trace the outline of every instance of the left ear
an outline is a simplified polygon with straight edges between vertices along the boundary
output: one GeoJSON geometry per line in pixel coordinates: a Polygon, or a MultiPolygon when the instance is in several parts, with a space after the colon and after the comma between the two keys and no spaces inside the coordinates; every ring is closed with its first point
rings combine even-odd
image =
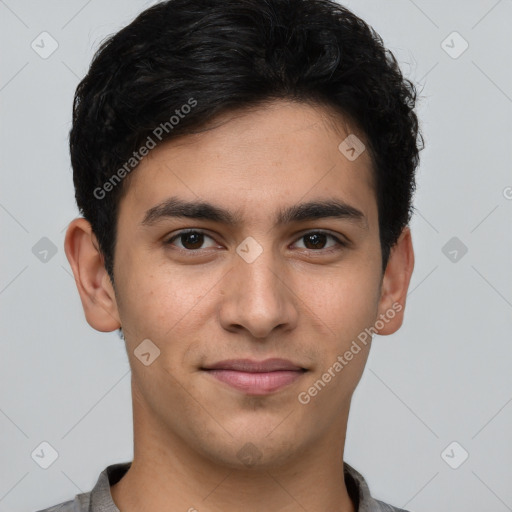
{"type": "Polygon", "coordinates": [[[394,333],[401,327],[403,320],[407,293],[414,266],[414,254],[410,229],[407,225],[403,230],[396,244],[391,248],[390,255],[383,278],[378,310],[379,316],[375,323],[379,324],[384,323],[384,326],[380,329],[376,329],[378,335],[388,335],[394,333]],[[383,321],[378,322],[379,319],[383,321]]]}

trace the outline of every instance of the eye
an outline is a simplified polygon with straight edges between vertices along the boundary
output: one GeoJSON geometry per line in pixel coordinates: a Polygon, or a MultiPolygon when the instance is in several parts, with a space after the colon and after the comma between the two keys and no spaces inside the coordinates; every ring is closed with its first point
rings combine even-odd
{"type": "Polygon", "coordinates": [[[304,242],[301,248],[315,250],[323,250],[327,249],[330,250],[346,246],[347,244],[342,241],[338,238],[331,234],[325,232],[319,231],[313,231],[303,235],[299,240],[304,242]],[[335,242],[326,248],[326,243],[329,238],[335,242]]]}
{"type": "MultiPolygon", "coordinates": [[[[165,242],[166,245],[174,245],[179,249],[188,252],[195,252],[200,250],[217,246],[215,241],[205,233],[199,230],[190,229],[178,233],[174,235],[165,242]],[[206,238],[211,241],[209,246],[204,246],[206,238]]],[[[311,250],[315,252],[324,251],[334,251],[348,245],[336,236],[329,233],[321,231],[312,231],[303,235],[296,243],[302,243],[302,248],[299,244],[300,249],[311,250]],[[327,244],[331,239],[331,245],[327,244]]]]}
{"type": "MultiPolygon", "coordinates": [[[[206,248],[201,246],[204,244],[205,238],[209,239],[213,241],[213,239],[201,231],[195,230],[186,230],[188,231],[183,231],[173,236],[164,243],[167,245],[174,245],[173,242],[177,239],[181,245],[176,244],[179,248],[187,251],[193,251],[206,248]]],[[[214,243],[209,247],[214,247],[216,243],[214,243]]]]}

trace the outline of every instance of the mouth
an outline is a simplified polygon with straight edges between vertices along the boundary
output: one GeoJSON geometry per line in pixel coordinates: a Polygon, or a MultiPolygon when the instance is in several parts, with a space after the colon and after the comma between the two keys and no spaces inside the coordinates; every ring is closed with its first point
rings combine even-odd
{"type": "Polygon", "coordinates": [[[292,384],[301,378],[301,377],[308,370],[288,360],[275,358],[262,361],[246,359],[228,360],[219,362],[200,369],[217,380],[223,382],[231,387],[250,395],[264,395],[278,391],[292,384]]]}

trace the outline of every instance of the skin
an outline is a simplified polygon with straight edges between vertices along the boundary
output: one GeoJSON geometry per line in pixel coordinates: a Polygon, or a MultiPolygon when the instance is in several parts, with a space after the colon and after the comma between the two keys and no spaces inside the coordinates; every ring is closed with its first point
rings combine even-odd
{"type": "Polygon", "coordinates": [[[321,107],[279,100],[257,109],[221,115],[207,131],[171,140],[152,150],[130,177],[127,192],[120,204],[114,271],[115,291],[103,265],[96,238],[85,218],[73,219],[66,232],[65,249],[76,280],[87,321],[97,331],[110,332],[122,326],[131,367],[134,429],[134,460],[128,473],[110,489],[115,503],[124,512],[151,510],[217,512],[310,511],[356,511],[343,480],[343,452],[351,397],[363,371],[371,343],[360,345],[362,349],[308,404],[300,404],[298,395],[312,386],[362,332],[398,303],[403,307],[377,331],[381,336],[394,333],[402,325],[406,296],[415,260],[408,226],[391,252],[386,271],[382,272],[377,208],[369,154],[367,150],[351,162],[337,149],[349,132],[364,140],[364,136],[321,107]],[[308,369],[297,381],[271,394],[256,397],[234,389],[199,370],[205,365],[232,358],[266,359],[272,357],[286,358],[308,369]],[[241,223],[233,226],[202,219],[167,218],[151,226],[140,226],[146,211],[171,195],[189,201],[206,201],[240,214],[241,223]],[[366,221],[360,224],[347,219],[327,218],[274,225],[277,210],[306,201],[335,198],[363,211],[366,221]],[[149,339],[160,349],[160,356],[146,367],[133,353],[143,339],[149,339]],[[235,248],[250,235],[264,251],[250,264],[238,255],[235,248]],[[320,229],[350,243],[338,248],[334,238],[322,238],[319,247],[303,236],[320,229]],[[204,231],[204,242],[177,237],[171,245],[164,243],[187,227],[204,231]],[[256,459],[249,468],[238,453],[252,449],[256,459]]]}

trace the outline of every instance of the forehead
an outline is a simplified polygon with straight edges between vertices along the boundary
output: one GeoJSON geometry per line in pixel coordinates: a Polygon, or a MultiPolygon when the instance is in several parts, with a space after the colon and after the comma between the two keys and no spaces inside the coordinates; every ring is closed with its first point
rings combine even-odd
{"type": "Polygon", "coordinates": [[[188,200],[193,199],[231,206],[238,212],[247,211],[254,215],[268,216],[268,209],[278,210],[283,205],[325,196],[332,198],[334,194],[348,204],[359,203],[358,209],[370,209],[375,206],[367,203],[375,202],[374,183],[371,158],[366,149],[355,159],[343,151],[355,136],[361,144],[365,143],[364,135],[340,116],[320,106],[286,101],[277,101],[261,107],[224,113],[196,133],[169,139],[151,151],[131,173],[126,193],[121,202],[120,210],[131,210],[140,222],[147,210],[171,196],[179,195],[188,200]]]}

